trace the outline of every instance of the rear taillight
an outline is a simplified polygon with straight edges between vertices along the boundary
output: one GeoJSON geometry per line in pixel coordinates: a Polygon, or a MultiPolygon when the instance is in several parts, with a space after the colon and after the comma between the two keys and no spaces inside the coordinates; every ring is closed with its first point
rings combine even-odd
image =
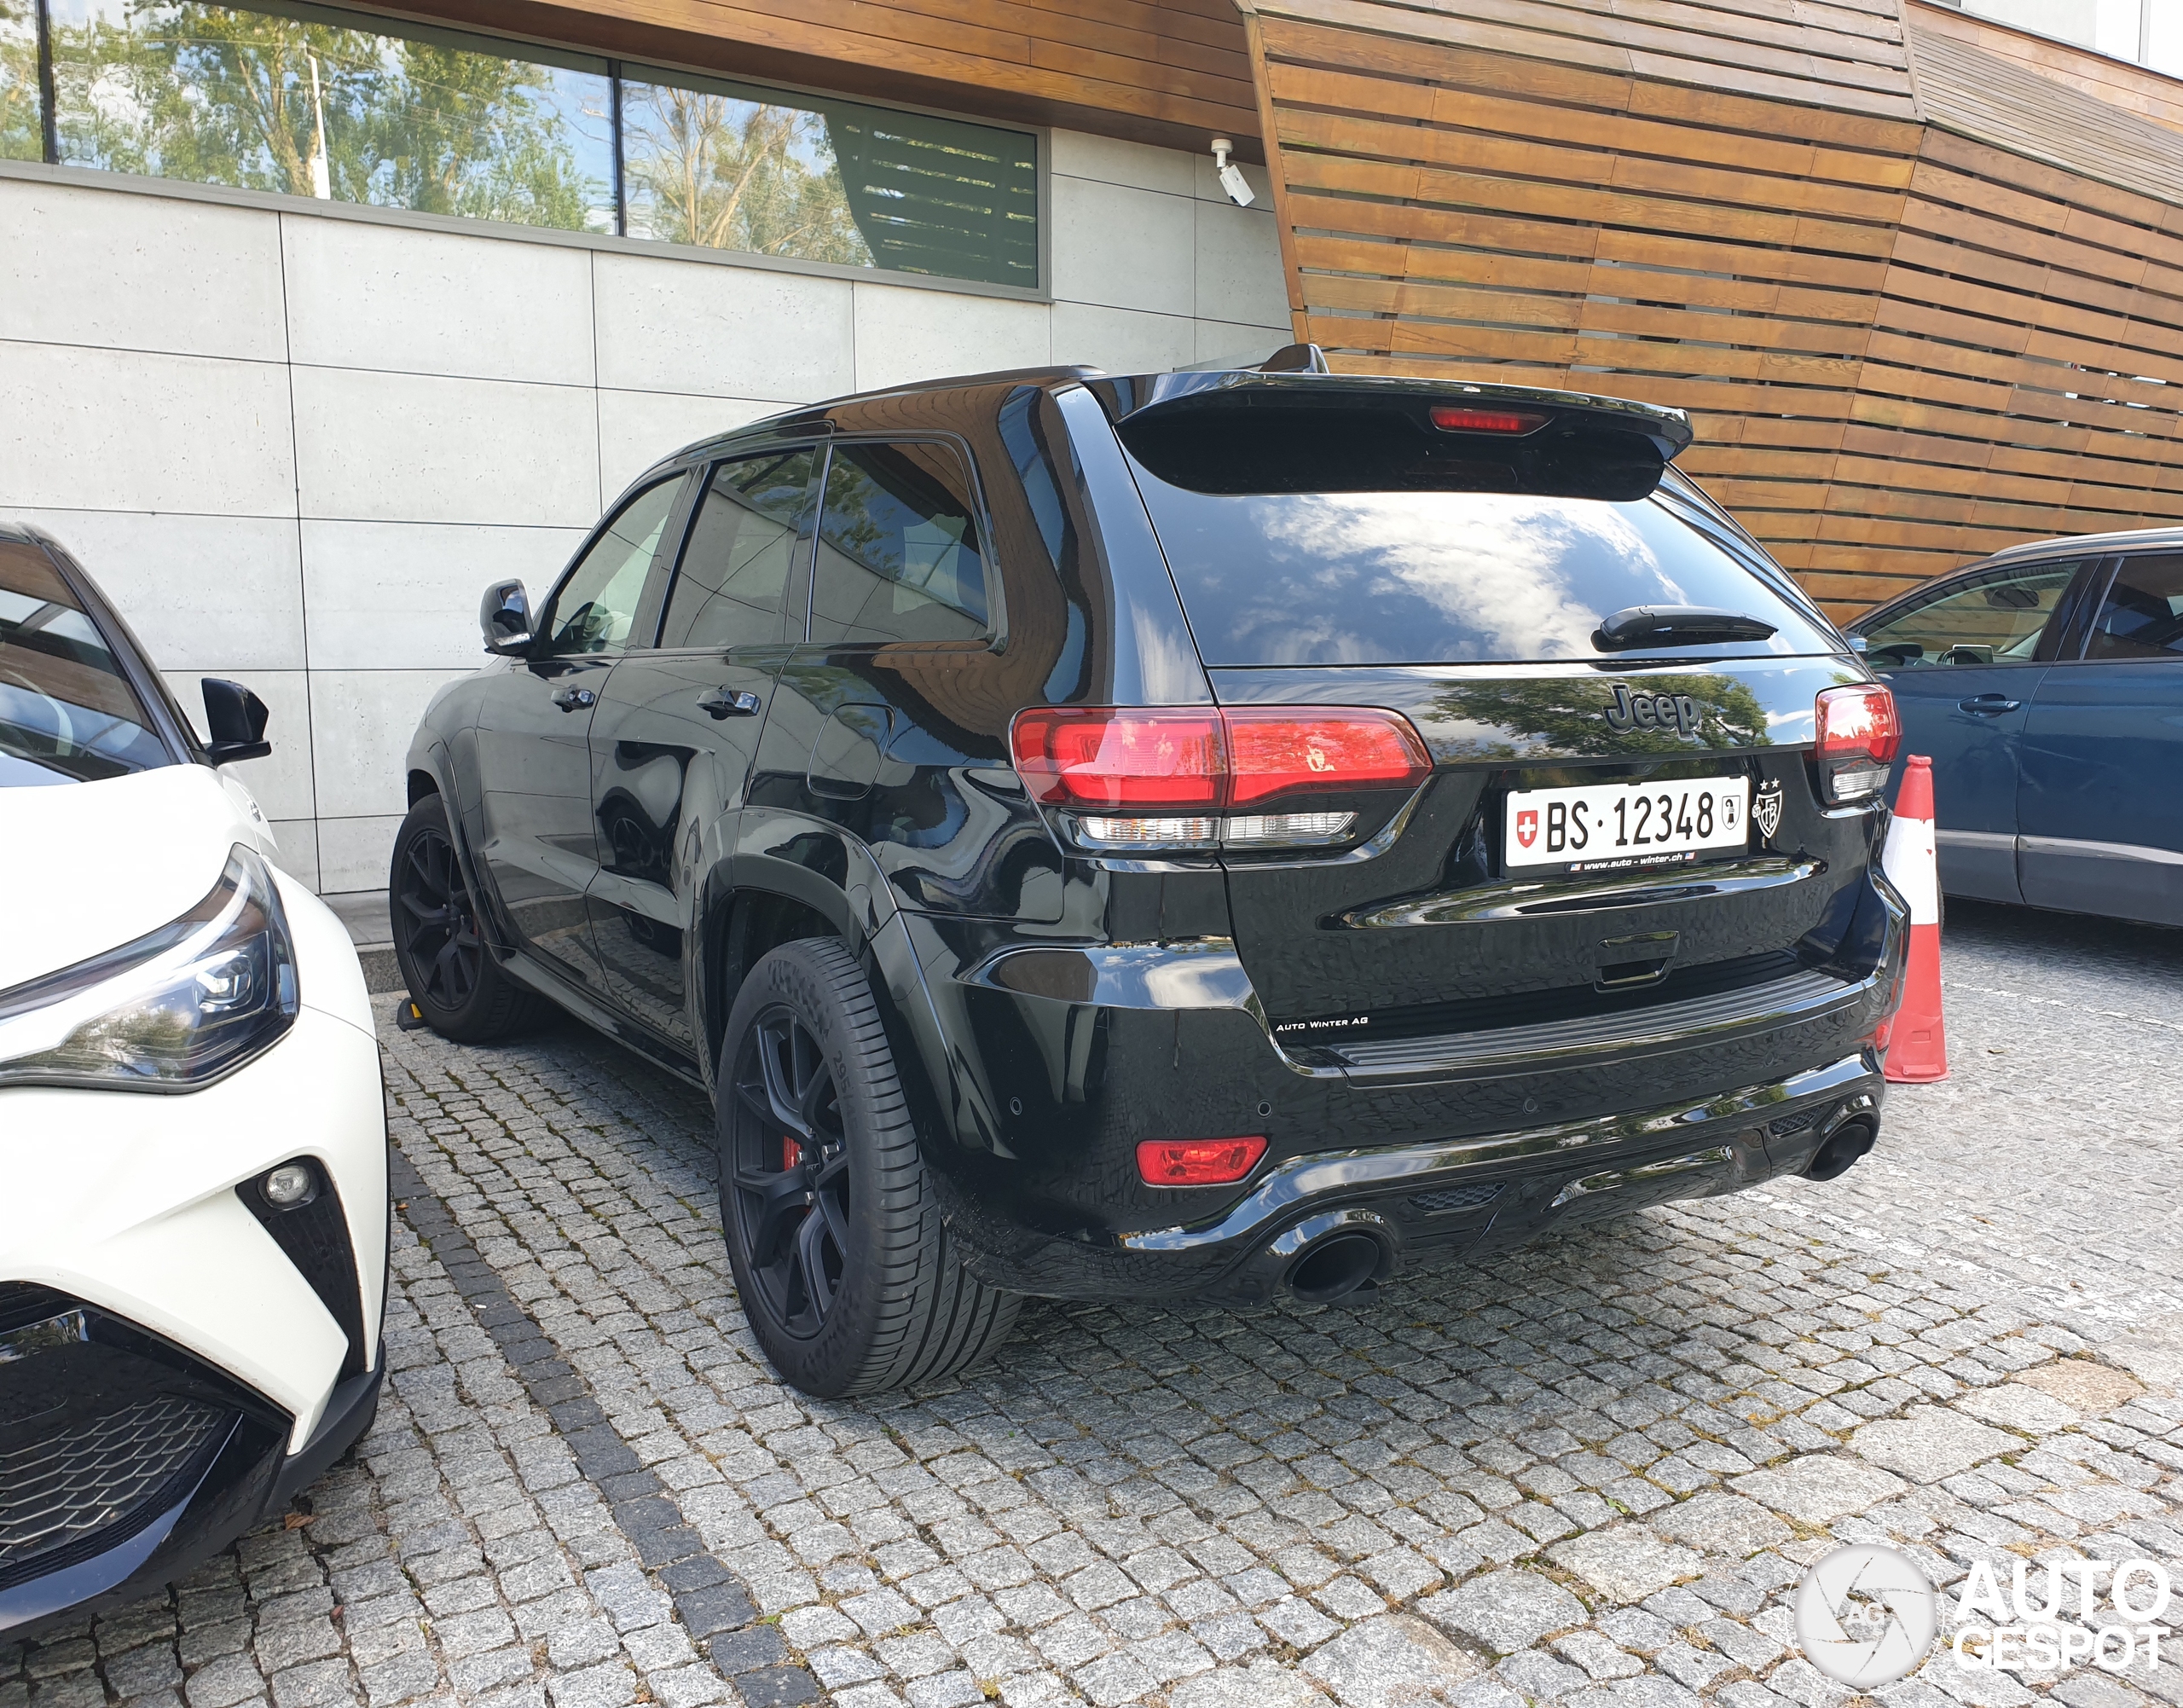
{"type": "Polygon", "coordinates": [[[1901,727],[1894,698],[1889,688],[1878,684],[1861,684],[1826,689],[1816,697],[1816,756],[1821,796],[1831,804],[1845,804],[1869,798],[1884,789],[1901,740],[1901,727]]]}
{"type": "Polygon", "coordinates": [[[1433,762],[1415,728],[1398,713],[1371,708],[1249,707],[1228,709],[1034,708],[1017,714],[1010,734],[1015,767],[1034,801],[1067,813],[1075,840],[1097,850],[1253,848],[1323,846],[1344,841],[1359,818],[1357,810],[1336,806],[1280,810],[1296,797],[1414,789],[1429,775],[1433,762]]]}
{"type": "Polygon", "coordinates": [[[1140,1141],[1136,1151],[1141,1176],[1147,1184],[1163,1187],[1230,1184],[1241,1180],[1254,1167],[1268,1147],[1265,1137],[1252,1136],[1217,1139],[1140,1141]]]}

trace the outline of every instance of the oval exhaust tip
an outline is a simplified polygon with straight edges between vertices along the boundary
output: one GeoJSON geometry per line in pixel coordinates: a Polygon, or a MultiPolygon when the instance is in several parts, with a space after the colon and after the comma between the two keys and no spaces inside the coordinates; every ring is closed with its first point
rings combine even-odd
{"type": "Polygon", "coordinates": [[[1300,1254],[1289,1271],[1287,1284],[1291,1294],[1304,1303],[1328,1303],[1347,1295],[1373,1278],[1381,1265],[1381,1248],[1379,1241],[1364,1233],[1342,1233],[1323,1240],[1300,1254]]]}
{"type": "Polygon", "coordinates": [[[1870,1120],[1859,1118],[1844,1122],[1823,1141],[1803,1172],[1807,1178],[1825,1182],[1839,1177],[1872,1149],[1876,1139],[1876,1129],[1870,1120]]]}

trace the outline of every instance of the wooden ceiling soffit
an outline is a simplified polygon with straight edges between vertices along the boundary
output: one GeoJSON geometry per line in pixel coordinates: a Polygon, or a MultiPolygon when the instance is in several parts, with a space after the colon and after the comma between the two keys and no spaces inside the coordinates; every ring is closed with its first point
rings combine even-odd
{"type": "Polygon", "coordinates": [[[1261,130],[1267,139],[1296,335],[1322,344],[1337,369],[1563,386],[1685,408],[1698,435],[1681,460],[1839,616],[1859,611],[1926,576],[2026,538],[2183,522],[2183,142],[2012,66],[1983,67],[1952,37],[1927,61],[1894,0],[1242,0],[1261,130]]]}
{"type": "Polygon", "coordinates": [[[429,13],[406,7],[379,8],[426,21],[460,24],[555,43],[577,50],[703,72],[940,108],[975,117],[1078,130],[1202,153],[1215,133],[1232,136],[1244,159],[1259,159],[1257,114],[1241,21],[1230,0],[587,0],[581,6],[547,0],[433,0],[429,13]]]}

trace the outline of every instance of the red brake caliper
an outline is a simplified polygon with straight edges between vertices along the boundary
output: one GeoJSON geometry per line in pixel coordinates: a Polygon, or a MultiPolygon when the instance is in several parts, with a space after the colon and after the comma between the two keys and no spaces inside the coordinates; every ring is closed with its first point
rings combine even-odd
{"type": "Polygon", "coordinates": [[[792,1136],[783,1136],[783,1170],[792,1170],[799,1165],[801,1155],[801,1148],[799,1141],[792,1136]]]}

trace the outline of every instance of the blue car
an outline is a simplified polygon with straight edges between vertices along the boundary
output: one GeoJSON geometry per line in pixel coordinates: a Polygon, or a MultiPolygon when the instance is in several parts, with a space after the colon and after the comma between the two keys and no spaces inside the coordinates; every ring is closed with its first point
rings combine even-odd
{"type": "Polygon", "coordinates": [[[1845,626],[1896,697],[1904,729],[1901,751],[1933,760],[1940,880],[1946,894],[2145,922],[2183,925],[2183,528],[2057,539],[2018,546],[1924,585],[1845,626]]]}

